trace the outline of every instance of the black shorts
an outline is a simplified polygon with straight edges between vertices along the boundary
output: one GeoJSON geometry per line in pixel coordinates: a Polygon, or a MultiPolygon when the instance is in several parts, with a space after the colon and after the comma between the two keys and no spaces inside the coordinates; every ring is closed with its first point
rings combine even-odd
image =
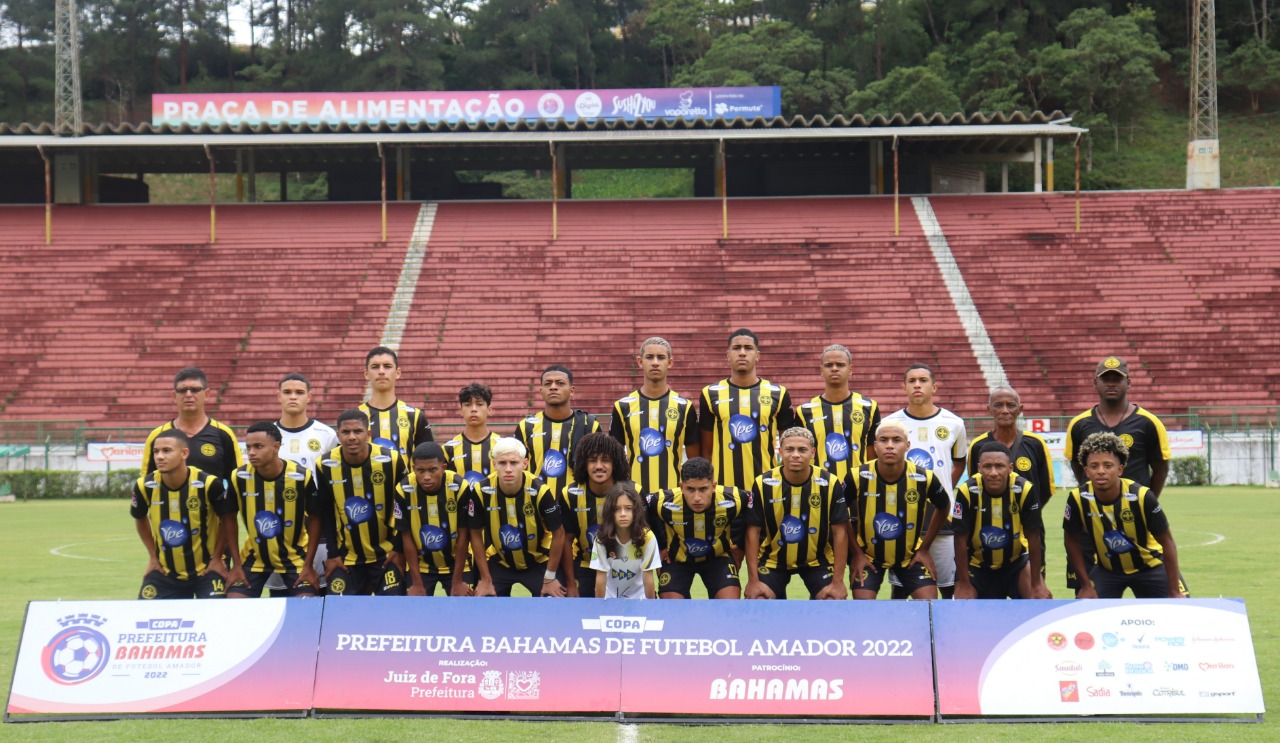
{"type": "Polygon", "coordinates": [[[181,581],[161,571],[152,571],[144,577],[138,596],[139,599],[149,600],[156,599],[188,599],[225,598],[226,588],[226,581],[214,572],[181,581]]]}
{"type": "Polygon", "coordinates": [[[272,591],[272,596],[297,597],[314,597],[318,595],[318,590],[317,586],[307,583],[295,586],[300,574],[294,572],[282,572],[270,571],[254,572],[246,571],[247,583],[234,584],[228,587],[227,593],[243,596],[254,597],[261,597],[267,582],[273,575],[280,575],[286,587],[281,591],[272,591]]]}
{"type": "Polygon", "coordinates": [[[1029,562],[1029,556],[1025,553],[1011,564],[998,568],[984,568],[968,567],[968,574],[970,582],[976,591],[979,599],[1020,599],[1019,580],[1022,570],[1029,562]]]}
{"type": "MultiPolygon", "coordinates": [[[[547,563],[536,563],[524,570],[519,571],[508,568],[500,564],[497,558],[489,558],[489,569],[494,589],[497,596],[510,597],[514,585],[520,584],[528,591],[532,597],[540,597],[547,567],[547,563]]],[[[593,570],[592,584],[594,586],[594,572],[593,570]]]]}
{"type": "MultiPolygon", "coordinates": [[[[1109,599],[1123,598],[1125,589],[1131,590],[1135,598],[1168,598],[1168,577],[1164,564],[1132,574],[1127,574],[1110,571],[1096,564],[1089,573],[1098,598],[1109,599]]],[[[1184,594],[1190,595],[1183,577],[1179,574],[1179,586],[1184,594]]]]}
{"type": "MultiPolygon", "coordinates": [[[[440,588],[444,596],[452,596],[453,574],[446,574],[422,572],[423,587],[426,596],[435,596],[436,589],[440,588]]],[[[473,587],[477,581],[477,577],[475,571],[464,571],[462,576],[463,580],[468,586],[473,587]]]]}
{"type": "Polygon", "coordinates": [[[869,591],[878,593],[886,575],[891,573],[908,596],[920,588],[937,586],[936,580],[923,565],[917,563],[905,568],[896,566],[871,570],[866,570],[862,576],[851,576],[851,589],[869,591]]]}
{"type": "Polygon", "coordinates": [[[758,568],[759,580],[770,588],[779,600],[787,598],[787,587],[793,576],[799,573],[810,595],[810,599],[814,599],[820,591],[830,585],[833,579],[833,572],[831,567],[813,567],[805,566],[790,570],[781,568],[769,568],[762,565],[758,568]]]}
{"type": "Polygon", "coordinates": [[[687,599],[691,598],[691,590],[695,576],[701,578],[709,598],[714,598],[719,591],[729,587],[742,588],[736,563],[729,555],[711,558],[698,562],[673,562],[665,564],[659,570],[659,593],[676,593],[687,599]]]}
{"type": "Polygon", "coordinates": [[[393,563],[389,563],[384,566],[380,564],[342,565],[328,577],[328,594],[340,596],[363,595],[390,596],[405,596],[406,582],[403,572],[393,563]]]}
{"type": "MultiPolygon", "coordinates": [[[[1089,569],[1091,576],[1093,567],[1097,565],[1096,556],[1092,539],[1084,533],[1077,535],[1077,542],[1082,552],[1087,571],[1089,569]]],[[[1066,566],[1066,582],[1067,588],[1077,592],[1080,588],[1080,581],[1069,560],[1066,566]]]]}
{"type": "MultiPolygon", "coordinates": [[[[598,572],[588,567],[584,567],[580,565],[575,565],[574,570],[574,576],[580,598],[596,598],[596,583],[598,572]]],[[[565,580],[560,580],[561,584],[565,586],[565,580]]]]}

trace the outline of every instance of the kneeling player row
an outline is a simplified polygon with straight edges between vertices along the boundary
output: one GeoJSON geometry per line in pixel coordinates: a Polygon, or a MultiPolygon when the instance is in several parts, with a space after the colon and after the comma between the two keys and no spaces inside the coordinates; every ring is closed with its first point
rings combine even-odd
{"type": "MultiPolygon", "coordinates": [[[[885,421],[875,432],[875,457],[842,482],[814,464],[814,437],[806,428],[791,428],[780,437],[781,465],[757,478],[751,491],[717,485],[709,461],[695,457],[682,466],[680,487],[641,497],[626,477],[628,461],[620,444],[605,434],[586,435],[574,455],[574,483],[558,494],[528,471],[527,451],[516,439],[501,439],[492,447],[492,475],[467,479],[447,468],[442,447],[430,442],[416,448],[411,471],[398,452],[369,443],[368,420],[359,409],[338,417],[339,444],[311,471],[279,458],[280,431],[268,421],[252,425],[245,436],[250,463],[236,471],[227,490],[220,480],[186,465],[187,441],[179,430],[166,431],[155,440],[155,469],[138,480],[131,508],[150,558],[140,598],[258,596],[271,575],[282,575],[289,595],[315,595],[325,575],[329,594],[432,595],[438,587],[454,595],[509,595],[517,582],[535,596],[572,596],[688,598],[696,575],[715,598],[740,598],[739,566],[747,554],[746,598],[785,598],[790,579],[799,574],[811,598],[844,599],[846,563],[855,599],[875,599],[885,576],[916,599],[937,598],[929,547],[951,513],[960,524],[955,545],[957,564],[970,566],[957,580],[957,598],[1050,597],[1042,577],[1044,533],[1038,492],[1011,469],[1009,449],[994,441],[981,448],[978,472],[952,503],[934,474],[907,461],[908,433],[899,421],[885,421]],[[240,524],[248,531],[242,550],[235,551],[240,524]],[[322,542],[328,558],[312,566],[322,542]]],[[[1080,596],[1120,597],[1126,587],[1140,597],[1183,596],[1175,544],[1156,498],[1145,488],[1119,477],[1129,452],[1114,434],[1095,434],[1079,450],[1089,482],[1069,495],[1064,522],[1069,563],[1089,579],[1080,596]],[[1098,552],[1098,566],[1086,571],[1081,538],[1098,552]]]]}

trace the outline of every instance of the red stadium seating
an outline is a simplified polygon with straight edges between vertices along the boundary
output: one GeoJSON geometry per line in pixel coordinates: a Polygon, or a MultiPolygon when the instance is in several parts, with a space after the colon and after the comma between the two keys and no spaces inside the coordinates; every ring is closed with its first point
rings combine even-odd
{"type": "Polygon", "coordinates": [[[1280,302],[1280,223],[1276,217],[1280,191],[1259,189],[1206,192],[1131,192],[1084,194],[1081,207],[1081,232],[1075,232],[1075,206],[1072,194],[931,197],[931,202],[1010,379],[1023,393],[1029,415],[1073,414],[1097,402],[1090,380],[1096,360],[1113,353],[1128,359],[1133,380],[1133,399],[1158,414],[1181,414],[1196,406],[1275,405],[1280,372],[1280,338],[1275,315],[1280,302]]]}
{"type": "MultiPolygon", "coordinates": [[[[567,363],[577,374],[576,406],[599,413],[640,381],[632,360],[639,340],[657,333],[675,345],[674,387],[689,396],[726,374],[726,332],[738,326],[752,327],[764,340],[760,374],[790,387],[797,403],[819,392],[818,353],[828,342],[846,343],[855,353],[855,388],[878,398],[887,411],[902,405],[901,372],[908,362],[923,361],[939,368],[939,403],[963,415],[983,414],[986,386],[908,198],[902,200],[901,236],[894,237],[891,198],[736,199],[729,204],[730,238],[722,239],[719,201],[562,202],[554,242],[549,203],[481,202],[440,204],[402,345],[402,398],[426,406],[434,422],[456,422],[456,389],[476,379],[495,387],[495,420],[510,421],[538,408],[537,371],[551,363],[567,363]]],[[[44,247],[42,207],[0,207],[0,316],[7,338],[0,354],[0,419],[83,419],[94,425],[145,426],[172,416],[171,374],[188,363],[205,367],[218,398],[210,412],[238,426],[278,412],[273,383],[285,370],[300,369],[315,381],[316,413],[327,419],[362,397],[362,355],[380,340],[419,204],[391,204],[386,243],[380,241],[377,204],[220,205],[217,244],[208,243],[208,208],[201,206],[56,207],[53,246],[44,247]]],[[[1007,373],[1034,415],[1070,415],[1095,401],[1089,377],[1098,357],[1117,352],[1132,364],[1136,400],[1161,415],[1206,405],[1275,405],[1280,381],[1280,251],[1279,190],[1085,194],[1082,233],[1074,232],[1074,203],[1070,194],[937,196],[930,199],[1007,373]]]]}
{"type": "Polygon", "coordinates": [[[43,246],[43,208],[16,207],[0,209],[0,296],[0,321],[6,329],[6,346],[0,353],[0,398],[6,419],[77,418],[95,425],[147,425],[172,416],[172,374],[186,364],[204,367],[219,401],[210,407],[215,416],[239,425],[279,413],[273,386],[283,370],[299,369],[313,377],[317,397],[329,417],[363,392],[362,355],[379,340],[417,212],[417,205],[395,205],[389,210],[387,243],[381,243],[378,205],[220,205],[217,215],[217,243],[210,246],[208,207],[166,206],[56,207],[53,246],[43,246]]]}

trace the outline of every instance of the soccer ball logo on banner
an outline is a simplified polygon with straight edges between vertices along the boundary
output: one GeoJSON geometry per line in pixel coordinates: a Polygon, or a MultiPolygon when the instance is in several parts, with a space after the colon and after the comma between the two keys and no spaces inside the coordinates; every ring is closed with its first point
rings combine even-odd
{"type": "Polygon", "coordinates": [[[96,677],[106,666],[106,661],[110,656],[110,648],[106,637],[97,631],[87,627],[77,626],[65,629],[58,633],[43,650],[42,657],[45,674],[58,684],[69,685],[82,683],[96,677]]]}

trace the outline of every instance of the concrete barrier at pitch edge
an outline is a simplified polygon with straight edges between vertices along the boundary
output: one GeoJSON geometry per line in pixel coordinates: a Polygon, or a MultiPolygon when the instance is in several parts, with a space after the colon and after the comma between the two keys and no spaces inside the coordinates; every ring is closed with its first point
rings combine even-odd
{"type": "Polygon", "coordinates": [[[687,715],[732,720],[775,717],[837,720],[1034,717],[1261,714],[1262,698],[1244,604],[1228,600],[1085,602],[905,602],[517,601],[518,611],[495,611],[493,601],[445,598],[330,598],[321,600],[32,602],[28,608],[5,719],[148,714],[293,714],[320,713],[579,714],[607,716],[687,715]]]}

